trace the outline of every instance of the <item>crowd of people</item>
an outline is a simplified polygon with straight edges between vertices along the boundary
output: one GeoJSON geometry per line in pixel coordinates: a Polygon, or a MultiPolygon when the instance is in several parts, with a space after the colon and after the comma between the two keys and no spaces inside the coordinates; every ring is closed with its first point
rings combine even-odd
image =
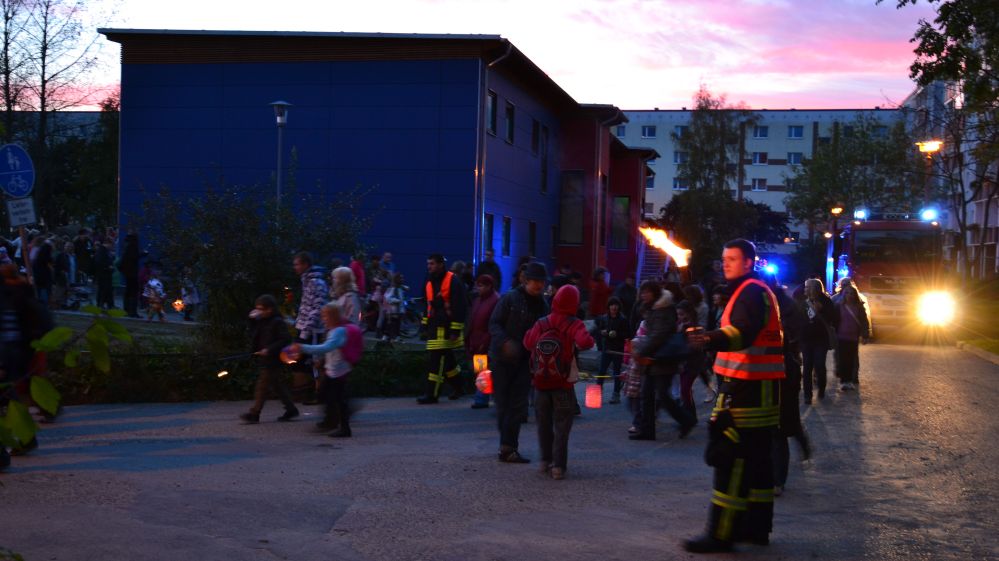
{"type": "MultiPolygon", "coordinates": [[[[676,423],[677,438],[685,438],[698,424],[693,387],[701,379],[711,408],[707,462],[716,469],[707,534],[684,543],[690,552],[728,551],[734,542],[769,543],[775,496],[780,495],[787,480],[790,437],[798,442],[805,460],[812,452],[799,415],[799,400],[824,399],[827,385],[826,356],[833,349],[841,392],[858,390],[859,344],[870,336],[870,321],[865,299],[849,279],[843,279],[832,298],[816,278],[789,294],[775,278],[755,274],[755,248],[743,239],[725,245],[723,256],[697,283],[669,277],[636,282],[630,275],[612,288],[608,271],[599,267],[588,278],[564,265],[551,276],[544,264],[526,257],[510,277],[510,288],[502,292],[503,274],[489,253],[476,270],[461,261],[449,265],[442,254],[429,255],[422,293],[422,331],[427,356],[425,387],[418,404],[438,404],[442,387],[447,383],[449,401],[464,395],[463,362],[487,354],[492,394],[477,392],[471,408],[483,409],[495,402],[499,462],[521,464],[532,461],[520,452],[520,432],[533,406],[540,452],[540,472],[558,481],[567,476],[572,419],[581,413],[574,386],[579,380],[579,352],[596,346],[600,353],[596,383],[613,382],[608,404],[626,403],[629,440],[656,440],[658,411],[664,408],[676,423]]],[[[249,315],[251,346],[260,366],[252,405],[240,420],[257,424],[269,393],[276,395],[285,408],[278,421],[291,421],[300,415],[296,402],[324,405],[324,416],[315,429],[337,438],[352,438],[348,381],[365,348],[361,331],[369,328],[388,341],[398,336],[398,321],[409,290],[388,253],[367,260],[359,254],[346,265],[335,261],[329,273],[306,252],[296,254],[291,264],[301,283],[301,298],[295,317],[284,318],[274,295],[260,295],[249,315]],[[290,364],[293,375],[291,388],[283,381],[283,364],[290,364]]],[[[29,341],[44,332],[38,310],[48,310],[43,287],[35,287],[38,298],[22,298],[27,283],[11,260],[0,263],[4,284],[0,296],[0,335],[4,339],[0,378],[22,383],[28,373],[29,341]],[[24,309],[26,301],[38,302],[36,311],[24,309]]],[[[149,319],[162,312],[163,292],[155,271],[149,271],[144,288],[149,319]]],[[[46,251],[58,244],[37,237],[30,245],[30,261],[46,268],[46,251]]],[[[66,254],[86,255],[88,238],[82,230],[76,241],[63,245],[66,254]]],[[[126,308],[135,311],[139,274],[132,283],[126,278],[126,308]]],[[[137,240],[129,235],[120,262],[140,257],[137,240]]],[[[75,261],[76,268],[95,271],[99,250],[91,261],[75,261]]]]}

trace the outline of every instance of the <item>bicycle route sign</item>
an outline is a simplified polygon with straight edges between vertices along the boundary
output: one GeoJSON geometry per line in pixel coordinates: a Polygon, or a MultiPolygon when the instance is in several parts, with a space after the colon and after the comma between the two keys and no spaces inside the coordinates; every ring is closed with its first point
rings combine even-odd
{"type": "Polygon", "coordinates": [[[7,195],[14,198],[20,198],[28,196],[33,189],[35,178],[35,171],[30,157],[26,151],[18,145],[7,144],[0,147],[0,186],[7,195]]]}

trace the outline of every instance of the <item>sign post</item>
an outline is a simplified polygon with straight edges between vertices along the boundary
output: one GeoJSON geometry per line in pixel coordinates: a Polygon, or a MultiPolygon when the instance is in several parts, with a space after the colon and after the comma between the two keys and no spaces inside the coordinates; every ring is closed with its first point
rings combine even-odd
{"type": "Polygon", "coordinates": [[[33,200],[29,196],[32,191],[35,180],[35,172],[32,160],[26,151],[18,145],[12,144],[7,144],[0,147],[0,187],[9,198],[13,199],[7,201],[8,216],[12,227],[19,226],[19,235],[21,247],[21,253],[28,276],[29,281],[34,284],[30,260],[30,255],[24,225],[36,222],[33,200]]]}

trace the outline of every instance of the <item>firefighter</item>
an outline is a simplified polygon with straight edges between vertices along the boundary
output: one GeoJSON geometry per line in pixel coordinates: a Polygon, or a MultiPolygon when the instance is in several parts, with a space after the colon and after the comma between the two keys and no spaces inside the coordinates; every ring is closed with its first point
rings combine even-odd
{"type": "Polygon", "coordinates": [[[452,387],[449,399],[458,399],[462,394],[460,372],[454,351],[463,347],[463,333],[467,310],[467,302],[465,290],[462,280],[446,268],[445,258],[440,253],[428,256],[427,263],[428,276],[425,288],[427,307],[426,314],[422,320],[423,333],[428,357],[428,379],[426,393],[416,401],[420,404],[436,404],[441,386],[446,379],[452,387]]]}
{"type": "Polygon", "coordinates": [[[701,334],[689,334],[690,345],[719,351],[713,367],[720,380],[719,391],[711,419],[711,435],[705,458],[715,468],[713,490],[706,535],[683,542],[687,552],[702,553],[730,551],[734,541],[767,546],[772,528],[774,485],[772,441],[779,419],[779,380],[785,377],[779,309],[774,293],[754,274],[755,246],[742,238],[725,243],[723,254],[723,270],[731,296],[722,316],[719,329],[701,334]]]}

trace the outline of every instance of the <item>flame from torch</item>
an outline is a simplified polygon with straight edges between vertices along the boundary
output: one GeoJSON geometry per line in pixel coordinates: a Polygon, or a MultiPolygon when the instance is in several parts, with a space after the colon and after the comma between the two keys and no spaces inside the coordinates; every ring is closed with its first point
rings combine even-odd
{"type": "Polygon", "coordinates": [[[678,267],[686,267],[689,263],[689,257],[692,252],[677,245],[673,241],[669,239],[666,232],[662,230],[653,228],[641,227],[640,231],[647,240],[649,244],[663,251],[672,258],[678,267]]]}

